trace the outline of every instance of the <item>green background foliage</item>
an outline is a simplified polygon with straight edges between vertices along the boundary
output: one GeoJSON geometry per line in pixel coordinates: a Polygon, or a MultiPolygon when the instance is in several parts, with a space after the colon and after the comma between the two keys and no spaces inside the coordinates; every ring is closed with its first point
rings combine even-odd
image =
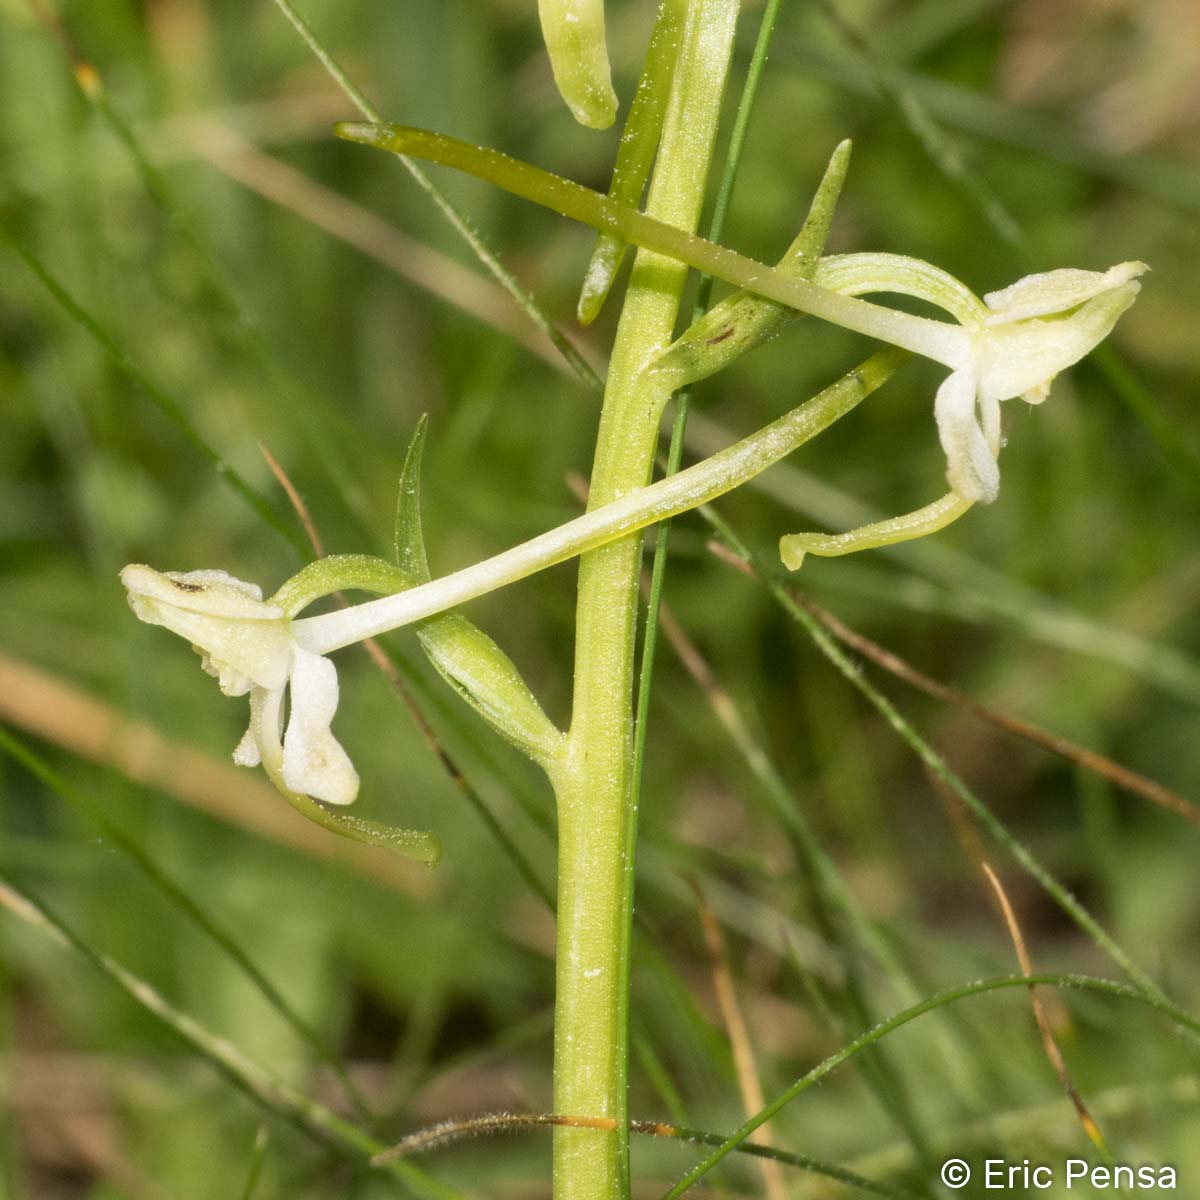
{"type": "MultiPolygon", "coordinates": [[[[813,4],[785,1],[726,228],[727,244],[772,261],[792,238],[831,150],[846,135],[856,144],[829,250],[880,249],[931,259],[982,294],[1035,270],[1143,259],[1154,269],[1108,345],[1059,381],[1042,409],[1007,404],[1001,497],[925,544],[807,564],[794,582],[841,617],[939,679],[1196,796],[1200,686],[1197,383],[1200,23],[1165,0],[1102,6],[950,0],[813,4]]],[[[587,472],[598,406],[397,165],[329,135],[351,108],[273,5],[189,0],[61,5],[64,29],[104,83],[105,110],[80,93],[65,49],[23,0],[3,0],[0,20],[0,222],[95,318],[219,456],[300,530],[256,443],[267,447],[302,494],[329,552],[390,553],[397,473],[419,414],[431,414],[423,487],[431,568],[444,574],[577,514],[568,477],[587,472]]],[[[171,743],[225,762],[244,725],[245,703],[220,699],[185,645],[133,620],[115,576],[129,560],[180,570],[219,566],[273,590],[302,560],[83,327],[72,321],[6,240],[0,246],[0,707],[8,728],[226,928],[348,1068],[377,1115],[380,1140],[453,1115],[548,1108],[553,925],[545,905],[365,653],[341,651],[338,731],[363,777],[362,814],[440,833],[446,857],[434,873],[309,832],[249,771],[205,784],[201,765],[135,746],[120,719],[147,723],[171,743]],[[196,793],[226,800],[232,820],[196,808],[196,793]]],[[[677,521],[665,596],[891,953],[888,968],[840,924],[823,929],[795,844],[704,693],[665,647],[656,674],[642,803],[632,1113],[726,1132],[744,1117],[688,880],[697,881],[721,923],[768,1097],[915,993],[1016,970],[1011,944],[921,762],[827,663],[766,590],[713,559],[702,520],[677,521]]],[[[250,1173],[261,1112],[88,964],[7,913],[0,920],[0,1193],[12,1197],[230,1197],[250,1173]]],[[[1041,1050],[1023,992],[973,998],[888,1037],[888,1089],[852,1063],[776,1119],[771,1140],[890,1182],[926,1185],[913,1146],[1050,1160],[1091,1151],[1041,1050]]],[[[1185,1009],[1197,999],[1196,826],[865,668],[1003,821],[1185,1009]]],[[[342,1112],[345,1097],[303,1038],[77,807],[10,755],[0,759],[0,867],[102,951],[259,1063],[342,1112]]],[[[489,144],[605,190],[618,136],[576,127],[554,91],[531,1],[363,2],[307,6],[316,31],[386,117],[489,144]]],[[[781,533],[846,526],[928,502],[943,489],[931,404],[940,369],[916,363],[833,430],[718,508],[768,557],[781,533]]],[[[1092,994],[1046,999],[1072,1075],[1120,1160],[1176,1162],[1183,1180],[1198,1178],[1196,1047],[1144,1010],[1092,994]]],[[[552,805],[545,782],[448,692],[405,632],[386,639],[436,735],[543,887],[553,880],[552,805]]],[[[761,426],[863,358],[866,342],[808,319],[696,390],[689,459],[761,426]]],[[[592,234],[473,181],[437,172],[437,181],[559,324],[569,328],[592,234]]],[[[570,564],[470,605],[560,722],[567,712],[575,569],[570,564]]],[[[384,1196],[403,1186],[273,1118],[256,1196],[384,1196]]],[[[469,1196],[546,1195],[549,1139],[536,1131],[444,1149],[422,1165],[469,1196]]],[[[993,850],[1039,970],[1118,973],[1032,881],[993,850]]],[[[619,95],[630,98],[653,6],[611,0],[610,41],[619,95]]],[[[696,1159],[690,1147],[635,1142],[635,1194],[658,1195],[696,1159]]],[[[578,342],[599,365],[616,318],[613,302],[578,342]]],[[[712,1177],[737,1193],[762,1189],[756,1167],[734,1162],[712,1177]]],[[[793,1196],[853,1194],[796,1173],[793,1196]]],[[[738,70],[745,71],[759,5],[746,5],[738,70]]]]}

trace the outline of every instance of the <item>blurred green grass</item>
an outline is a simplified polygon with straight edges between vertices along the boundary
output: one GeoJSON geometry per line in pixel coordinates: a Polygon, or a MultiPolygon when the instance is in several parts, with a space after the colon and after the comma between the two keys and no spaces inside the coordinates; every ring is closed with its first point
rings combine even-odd
{"type": "MultiPolygon", "coordinates": [[[[856,152],[831,248],[878,248],[930,258],[982,293],[1033,269],[1145,259],[1154,273],[1113,339],[1120,363],[1160,423],[1148,424],[1095,359],[1071,371],[1040,411],[1009,411],[1001,500],[913,551],[807,565],[798,583],[845,618],[939,678],[1117,758],[1191,797],[1197,794],[1197,454],[1200,152],[1193,109],[1198,39],[1163,37],[1165,5],[955,3],[840,4],[841,21],[872,30],[902,88],[939,124],[942,151],[962,156],[972,188],[941,173],[880,82],[880,67],[817,7],[786,3],[728,224],[729,243],[769,259],[788,243],[833,144],[852,135],[856,152]],[[1006,243],[980,213],[980,188],[1014,218],[1022,242],[1006,243]],[[1061,612],[1090,621],[1062,646],[1061,612]],[[1150,661],[1121,636],[1171,650],[1150,661]],[[1160,77],[1183,79],[1173,110],[1160,77]]],[[[63,22],[170,189],[165,213],[107,123],[81,96],[62,50],[19,0],[6,0],[0,22],[0,217],[101,321],[228,462],[284,509],[256,442],[267,445],[303,494],[330,551],[387,552],[399,462],[418,414],[430,412],[425,521],[435,571],[463,565],[576,513],[566,475],[587,470],[597,405],[552,362],[232,179],[202,154],[204,130],[232,128],[259,150],[467,268],[471,257],[403,173],[328,136],[347,106],[273,7],[217,3],[62,5],[63,22]]],[[[441,833],[447,857],[434,876],[392,864],[396,887],[244,833],[43,739],[32,743],[213,912],[362,1076],[390,1135],[451,1114],[549,1104],[550,922],[367,660],[344,654],[339,729],[363,775],[364,812],[441,833]]],[[[187,648],[132,620],[115,574],[129,560],[182,569],[216,565],[273,587],[299,562],[5,249],[0,274],[0,648],[179,742],[224,759],[241,733],[243,705],[219,701],[187,648]]],[[[921,768],[756,586],[722,569],[703,551],[704,525],[689,519],[677,527],[666,598],[750,723],[858,898],[923,989],[1013,969],[1012,949],[921,768]]],[[[666,965],[638,956],[634,1013],[695,1124],[727,1130],[742,1116],[684,872],[699,875],[728,936],[768,1095],[846,1039],[821,1021],[781,942],[780,928],[812,929],[814,912],[790,846],[700,692],[667,653],[657,675],[643,809],[642,914],[666,965]]],[[[1,928],[5,1190],[14,1197],[230,1196],[250,1165],[255,1113],[99,975],[6,917],[1,928]]],[[[1193,828],[936,703],[883,684],[992,806],[1185,1007],[1197,995],[1193,828]]],[[[344,5],[307,14],[385,114],[503,148],[603,188],[617,137],[578,130],[554,95],[530,4],[453,1],[437,5],[344,5]]],[[[277,1015],[102,839],[11,759],[1,760],[2,860],[105,950],[260,1061],[336,1104],[337,1091],[277,1015]]],[[[929,1137],[953,1151],[958,1127],[1028,1108],[1028,1128],[987,1142],[1019,1157],[1088,1149],[1065,1107],[1040,1115],[1058,1087],[1016,993],[971,1000],[939,1025],[895,1034],[891,1060],[929,1137]]],[[[929,408],[937,373],[916,366],[774,477],[789,505],[746,488],[721,507],[758,548],[839,508],[813,479],[884,512],[934,496],[943,472],[929,408]]],[[[1170,1099],[1193,1062],[1160,1022],[1089,996],[1069,996],[1060,1033],[1072,1073],[1119,1154],[1200,1170],[1188,1101],[1170,1099]]],[[[851,364],[863,346],[809,321],[700,388],[695,408],[731,432],[753,430],[851,364]]],[[[467,180],[437,176],[509,266],[567,326],[591,235],[467,180]]],[[[542,782],[467,716],[396,635],[444,742],[547,881],[554,872],[542,782]]],[[[472,615],[514,656],[555,718],[566,719],[574,570],[566,566],[472,605],[472,615]]],[[[906,1153],[895,1125],[850,1067],[777,1121],[775,1140],[838,1161],[906,1153]]],[[[445,1151],[426,1165],[469,1194],[544,1195],[549,1141],[536,1133],[445,1151]]],[[[258,1195],[385,1195],[393,1190],[277,1125],[258,1195]]],[[[1105,970],[1096,952],[1020,874],[1004,873],[1039,968],[1105,970]]],[[[627,99],[650,20],[648,5],[612,3],[612,42],[619,89],[627,99]]],[[[647,1194],[692,1164],[692,1150],[639,1143],[634,1167],[647,1194]]],[[[877,1016],[900,1007],[894,983],[864,955],[858,965],[877,1016]]],[[[665,1116],[669,1102],[635,1071],[634,1113],[665,1116]]],[[[600,362],[614,312],[581,340],[600,362]]],[[[752,1168],[732,1166],[724,1182],[740,1192],[759,1185],[752,1168]]]]}

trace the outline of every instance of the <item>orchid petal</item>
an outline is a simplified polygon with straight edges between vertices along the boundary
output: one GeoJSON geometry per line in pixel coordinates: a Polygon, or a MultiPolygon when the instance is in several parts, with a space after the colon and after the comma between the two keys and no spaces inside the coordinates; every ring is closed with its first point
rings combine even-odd
{"type": "Polygon", "coordinates": [[[291,711],[283,743],[282,778],[289,789],[332,804],[345,805],[356,799],[359,783],[358,776],[346,752],[333,736],[330,727],[338,702],[338,685],[336,669],[329,660],[296,646],[290,679],[291,693],[291,711]]]}
{"type": "Polygon", "coordinates": [[[977,360],[981,392],[997,400],[1004,400],[1031,393],[1038,399],[1044,398],[1047,386],[1058,373],[1080,360],[1108,335],[1118,319],[1132,304],[1141,287],[1135,280],[1130,280],[1097,295],[1066,315],[1033,317],[986,328],[980,336],[977,360]]]}
{"type": "Polygon", "coordinates": [[[991,311],[985,322],[990,325],[1067,312],[1093,298],[1121,287],[1143,273],[1148,268],[1141,262],[1127,262],[1116,265],[1103,273],[1070,268],[1029,275],[1002,289],[985,295],[984,302],[991,311]]]}
{"type": "Polygon", "coordinates": [[[121,576],[133,611],[143,622],[163,626],[185,638],[202,654],[205,669],[219,679],[223,691],[230,695],[244,694],[252,683],[258,687],[277,688],[285,683],[291,658],[291,634],[282,609],[262,601],[258,588],[219,571],[200,571],[185,573],[160,573],[144,565],[132,564],[122,569],[121,576]]]}
{"type": "Polygon", "coordinates": [[[935,401],[935,414],[940,440],[948,462],[947,478],[953,491],[963,499],[988,503],[996,498],[999,485],[999,468],[976,415],[977,381],[968,371],[957,371],[948,376],[939,389],[935,401]]]}

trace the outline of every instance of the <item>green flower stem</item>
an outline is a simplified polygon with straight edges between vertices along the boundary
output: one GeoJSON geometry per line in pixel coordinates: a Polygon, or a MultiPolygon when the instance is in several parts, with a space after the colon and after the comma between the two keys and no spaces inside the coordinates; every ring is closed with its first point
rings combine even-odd
{"type": "MultiPolygon", "coordinates": [[[[648,486],[638,486],[650,472],[647,464],[635,478],[620,454],[606,448],[605,475],[618,474],[630,489],[621,493],[622,483],[605,489],[611,499],[577,518],[509,550],[447,576],[376,600],[293,622],[293,634],[301,646],[319,655],[424,619],[673,516],[704,504],[749,480],[828,427],[883,384],[907,358],[907,352],[890,347],[878,353],[811,399],[757,432],[685,470],[648,486]]],[[[641,402],[636,431],[653,448],[652,430],[657,429],[661,395],[657,385],[647,386],[644,373],[627,384],[641,402]]],[[[363,585],[343,577],[340,567],[325,590],[363,585]]]]}
{"type": "MultiPolygon", "coordinates": [[[[629,1195],[626,1024],[624,871],[634,849],[627,842],[632,754],[633,686],[641,538],[627,535],[585,555],[580,561],[573,713],[565,763],[557,787],[559,827],[554,1088],[554,1111],[614,1117],[614,1132],[559,1128],[554,1131],[554,1195],[557,1200],[612,1200],[629,1195]]],[[[642,250],[636,257],[615,340],[599,427],[589,503],[592,515],[646,487],[651,474],[665,394],[646,380],[645,366],[673,337],[687,276],[684,263],[642,250]]],[[[647,211],[682,230],[694,230],[700,217],[739,7],[737,0],[693,0],[688,10],[647,211]]]]}
{"type": "MultiPolygon", "coordinates": [[[[643,70],[619,145],[609,196],[636,207],[640,204],[659,144],[677,58],[680,38],[687,9],[687,0],[663,0],[653,28],[643,70]]],[[[600,312],[626,253],[626,243],[614,235],[601,232],[597,237],[581,291],[576,313],[581,325],[589,325],[600,312]]]]}

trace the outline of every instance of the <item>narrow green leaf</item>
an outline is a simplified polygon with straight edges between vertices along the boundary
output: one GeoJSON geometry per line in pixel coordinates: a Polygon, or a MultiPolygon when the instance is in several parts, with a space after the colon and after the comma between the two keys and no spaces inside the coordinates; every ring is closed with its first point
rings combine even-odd
{"type": "MultiPolygon", "coordinates": [[[[508,294],[530,320],[552,343],[570,370],[584,387],[591,391],[601,391],[604,385],[589,363],[534,298],[503,265],[459,210],[412,159],[400,154],[402,164],[413,180],[430,198],[450,226],[469,248],[483,267],[508,294]]],[[[379,122],[382,117],[322,43],[312,28],[289,0],[274,0],[275,4],[341,90],[368,121],[379,122]]]]}
{"type": "Polygon", "coordinates": [[[251,1158],[247,1173],[246,1181],[242,1189],[241,1200],[253,1200],[262,1172],[269,1143],[269,1129],[264,1123],[257,1130],[251,1153],[251,1158]]]}
{"type": "MultiPolygon", "coordinates": [[[[171,1005],[153,985],[86,941],[82,936],[33,895],[21,888],[0,866],[0,906],[65,948],[73,949],[93,965],[135,1003],[162,1024],[266,1112],[286,1120],[308,1136],[336,1151],[343,1158],[365,1165],[386,1148],[378,1140],[245,1055],[239,1048],[171,1005]]],[[[462,1200],[460,1194],[412,1164],[400,1161],[387,1164],[388,1170],[424,1200],[462,1200]]]]}
{"type": "Polygon", "coordinates": [[[424,448],[428,425],[428,414],[421,415],[406,453],[400,476],[395,519],[394,542],[395,561],[400,569],[418,583],[428,582],[430,575],[424,541],[421,515],[420,480],[424,448]]]}
{"type": "Polygon", "coordinates": [[[1130,978],[1141,995],[1154,1004],[1168,1003],[1166,995],[1150,975],[1142,969],[1070,890],[1063,886],[951,768],[946,761],[919,733],[892,702],[863,673],[823,625],[797,601],[774,573],[718,514],[709,507],[700,511],[732,552],[746,562],[781,607],[807,631],[819,650],[854,688],[862,694],[932,772],[947,785],[986,830],[1042,888],[1059,907],[1130,978]]]}
{"type": "Polygon", "coordinates": [[[662,1200],[676,1200],[791,1101],[820,1082],[845,1062],[877,1043],[885,1036],[930,1012],[969,997],[995,991],[1019,987],[1049,986],[1097,993],[1144,1004],[1166,1016],[1180,1028],[1200,1036],[1200,1022],[1171,1002],[1150,999],[1132,987],[1109,980],[1085,976],[1041,974],[1003,977],[979,981],[944,990],[898,1013],[864,1033],[796,1081],[746,1122],[715,1151],[663,1195],[662,1200]]]}
{"type": "MultiPolygon", "coordinates": [[[[735,292],[698,319],[654,361],[650,370],[668,380],[670,386],[677,389],[708,377],[732,363],[738,357],[775,336],[784,326],[799,315],[796,310],[743,289],[735,292]]],[[[801,279],[811,279],[822,254],[849,165],[852,143],[845,139],[833,152],[802,228],[779,263],[776,270],[801,279]]]]}
{"type": "Polygon", "coordinates": [[[310,557],[309,547],[297,526],[256,490],[207,442],[192,422],[184,407],[153,382],[92,313],[76,299],[37,256],[1,222],[0,234],[12,247],[64,311],[90,334],[120,370],[183,434],[216,471],[254,512],[283,538],[304,558],[310,557]]]}
{"type": "Polygon", "coordinates": [[[109,843],[128,858],[169,902],[218,946],[243,974],[281,1018],[320,1058],[328,1063],[357,1107],[365,1113],[368,1107],[350,1079],[335,1050],[297,1011],[263,972],[233,935],[225,929],[177,882],[162,869],[151,855],[108,816],[106,812],[84,792],[75,789],[43,759],[5,729],[0,727],[0,748],[69,805],[93,823],[109,843]]]}

